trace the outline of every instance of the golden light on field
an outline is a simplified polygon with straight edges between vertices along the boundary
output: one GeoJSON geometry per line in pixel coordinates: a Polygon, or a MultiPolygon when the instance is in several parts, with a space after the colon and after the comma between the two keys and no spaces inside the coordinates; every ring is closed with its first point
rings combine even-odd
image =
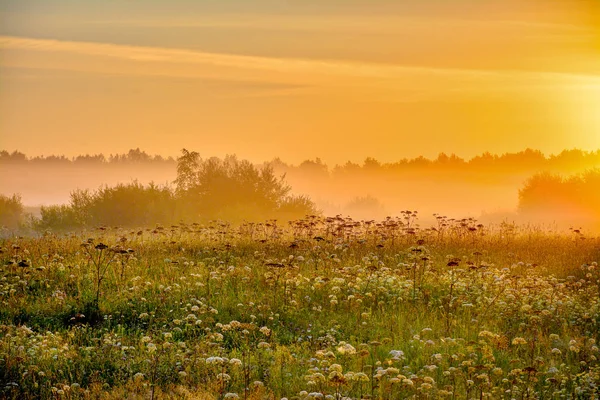
{"type": "Polygon", "coordinates": [[[600,0],[142,0],[136,1],[0,0],[0,382],[0,398],[49,400],[89,398],[208,399],[404,399],[599,398],[600,359],[600,0]]]}

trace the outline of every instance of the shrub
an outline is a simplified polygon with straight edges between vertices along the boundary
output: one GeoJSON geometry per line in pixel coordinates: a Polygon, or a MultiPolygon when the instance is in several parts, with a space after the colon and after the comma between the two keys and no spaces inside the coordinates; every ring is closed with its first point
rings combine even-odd
{"type": "Polygon", "coordinates": [[[587,223],[596,224],[600,223],[600,170],[591,170],[585,173],[566,177],[558,175],[545,173],[536,175],[529,179],[519,193],[519,212],[526,217],[541,219],[550,217],[558,221],[562,220],[577,223],[587,223]]]}
{"type": "Polygon", "coordinates": [[[12,195],[13,196],[0,195],[0,226],[10,229],[16,229],[20,227],[22,223],[24,207],[23,207],[20,196],[16,194],[12,195]]]}
{"type": "Polygon", "coordinates": [[[175,197],[168,187],[159,187],[153,184],[146,186],[135,182],[128,184],[120,184],[114,187],[103,187],[94,192],[86,190],[77,190],[71,193],[70,205],[42,207],[40,219],[34,224],[38,230],[45,230],[49,229],[61,231],[102,225],[132,227],[148,226],[156,224],[167,224],[175,222],[175,197]]]}
{"type": "Polygon", "coordinates": [[[384,217],[386,212],[382,203],[376,198],[370,195],[362,197],[357,197],[352,200],[345,206],[344,211],[350,215],[355,218],[363,218],[367,219],[376,218],[380,218],[384,217]]]}
{"type": "Polygon", "coordinates": [[[308,197],[289,195],[291,189],[285,182],[283,176],[277,177],[269,165],[259,168],[245,160],[239,160],[234,156],[228,156],[223,159],[213,158],[202,160],[198,153],[184,150],[178,161],[175,189],[152,184],[145,186],[137,182],[109,187],[101,187],[97,191],[79,190],[72,192],[69,205],[42,207],[40,219],[33,224],[37,230],[66,230],[104,225],[109,226],[138,227],[159,224],[172,224],[181,220],[191,221],[219,219],[234,222],[263,220],[272,218],[293,219],[316,213],[315,205],[308,197]]]}
{"type": "Polygon", "coordinates": [[[271,166],[267,165],[260,168],[245,160],[240,160],[235,156],[228,156],[223,159],[211,158],[204,160],[195,152],[190,152],[184,149],[183,154],[178,160],[176,185],[184,215],[192,219],[222,219],[230,221],[253,220],[261,220],[274,217],[279,213],[287,218],[296,218],[315,212],[314,204],[307,197],[294,197],[289,195],[291,188],[285,183],[284,176],[276,177],[271,166]]]}
{"type": "Polygon", "coordinates": [[[40,212],[40,218],[34,221],[33,226],[36,230],[41,231],[51,230],[58,231],[66,231],[81,228],[84,226],[84,222],[81,217],[77,212],[75,208],[69,205],[53,205],[49,206],[42,206],[40,212]]]}
{"type": "Polygon", "coordinates": [[[296,219],[310,215],[314,215],[319,213],[314,203],[309,197],[300,195],[296,196],[287,196],[280,202],[275,215],[280,219],[288,221],[296,219]]]}
{"type": "Polygon", "coordinates": [[[87,225],[115,225],[131,227],[138,226],[145,226],[157,224],[166,224],[174,222],[175,208],[174,197],[168,187],[159,187],[153,184],[146,186],[135,182],[128,184],[120,184],[114,187],[103,187],[91,195],[85,192],[81,194],[82,204],[75,208],[79,210],[79,214],[83,215],[87,225]]]}

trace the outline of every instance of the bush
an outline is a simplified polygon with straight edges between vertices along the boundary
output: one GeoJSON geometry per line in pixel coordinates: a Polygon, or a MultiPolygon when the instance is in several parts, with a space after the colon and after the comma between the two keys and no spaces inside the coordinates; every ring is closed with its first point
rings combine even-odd
{"type": "Polygon", "coordinates": [[[350,201],[344,208],[345,213],[349,214],[354,218],[372,219],[373,218],[383,218],[386,213],[384,206],[378,199],[370,195],[362,197],[357,197],[350,201]]]}
{"type": "Polygon", "coordinates": [[[42,206],[40,212],[40,218],[34,221],[33,225],[36,230],[41,231],[51,230],[58,231],[66,231],[81,228],[84,226],[84,222],[73,207],[69,205],[54,205],[50,206],[42,206]]]}
{"type": "Polygon", "coordinates": [[[234,222],[263,220],[272,218],[295,219],[317,213],[314,203],[307,197],[289,195],[290,189],[282,177],[276,177],[270,165],[259,168],[245,160],[239,160],[234,156],[228,156],[224,159],[212,158],[203,161],[197,153],[183,150],[183,154],[178,160],[176,186],[175,190],[151,184],[145,187],[137,182],[109,187],[102,187],[96,191],[78,190],[72,192],[69,205],[42,207],[40,219],[33,224],[37,230],[65,230],[99,226],[139,227],[160,224],[172,224],[181,220],[190,221],[219,219],[234,222]]]}
{"type": "Polygon", "coordinates": [[[114,187],[103,187],[94,192],[79,190],[72,192],[69,205],[42,207],[40,219],[34,225],[39,230],[45,230],[50,229],[59,231],[104,225],[111,226],[138,227],[159,224],[167,224],[175,222],[175,199],[173,193],[166,187],[159,187],[153,184],[146,186],[135,182],[128,184],[120,184],[114,187]]]}
{"type": "Polygon", "coordinates": [[[109,225],[133,227],[145,226],[157,224],[168,224],[174,222],[175,210],[174,197],[168,187],[159,187],[153,184],[145,186],[135,182],[128,184],[120,184],[114,187],[107,187],[101,188],[92,195],[86,192],[81,192],[82,204],[77,207],[79,214],[84,216],[87,225],[109,225]]]}
{"type": "Polygon", "coordinates": [[[524,216],[536,219],[546,219],[551,218],[557,221],[569,221],[575,223],[596,224],[600,223],[600,170],[592,170],[585,173],[567,177],[547,173],[535,175],[526,182],[524,186],[519,192],[519,212],[524,216]]]}
{"type": "Polygon", "coordinates": [[[275,217],[279,214],[288,218],[298,218],[315,212],[315,205],[307,197],[295,197],[288,195],[291,189],[285,182],[283,176],[277,178],[269,165],[259,168],[246,160],[239,160],[234,156],[228,156],[223,159],[213,158],[202,160],[197,152],[190,152],[184,149],[183,154],[178,160],[176,185],[184,215],[193,219],[222,219],[235,222],[245,220],[262,220],[275,217]]]}
{"type": "Polygon", "coordinates": [[[294,220],[309,215],[314,215],[319,213],[314,203],[306,196],[297,195],[299,196],[286,196],[279,204],[276,214],[277,218],[286,221],[294,220]]]}
{"type": "Polygon", "coordinates": [[[16,194],[12,196],[0,195],[0,226],[9,229],[18,229],[21,225],[23,220],[24,212],[24,208],[22,204],[20,196],[16,194]]]}

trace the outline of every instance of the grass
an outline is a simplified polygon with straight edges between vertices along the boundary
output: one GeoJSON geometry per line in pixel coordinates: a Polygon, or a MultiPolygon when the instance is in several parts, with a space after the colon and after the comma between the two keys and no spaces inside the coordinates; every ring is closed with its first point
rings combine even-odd
{"type": "Polygon", "coordinates": [[[597,398],[600,369],[598,344],[600,316],[600,240],[576,231],[561,233],[507,225],[486,228],[472,220],[448,220],[440,216],[436,229],[418,227],[415,213],[377,223],[313,217],[279,226],[276,221],[234,227],[220,221],[204,226],[196,224],[131,231],[118,228],[105,228],[62,236],[5,239],[1,242],[0,299],[0,397],[11,399],[172,398],[191,399],[305,399],[309,398],[432,399],[522,399],[597,398]]]}

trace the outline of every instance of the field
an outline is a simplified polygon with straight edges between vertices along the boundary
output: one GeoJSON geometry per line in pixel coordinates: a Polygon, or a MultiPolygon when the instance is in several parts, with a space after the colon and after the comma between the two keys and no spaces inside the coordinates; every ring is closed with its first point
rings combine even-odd
{"type": "Polygon", "coordinates": [[[577,231],[555,232],[503,224],[490,228],[470,219],[452,220],[437,215],[437,226],[420,229],[416,213],[404,212],[400,218],[363,222],[342,218],[311,217],[286,224],[275,221],[234,226],[221,222],[160,227],[138,230],[104,227],[82,233],[2,240],[0,279],[0,398],[15,399],[160,399],[167,398],[196,399],[409,399],[590,399],[600,397],[600,354],[597,342],[600,338],[600,240],[577,231]]]}

